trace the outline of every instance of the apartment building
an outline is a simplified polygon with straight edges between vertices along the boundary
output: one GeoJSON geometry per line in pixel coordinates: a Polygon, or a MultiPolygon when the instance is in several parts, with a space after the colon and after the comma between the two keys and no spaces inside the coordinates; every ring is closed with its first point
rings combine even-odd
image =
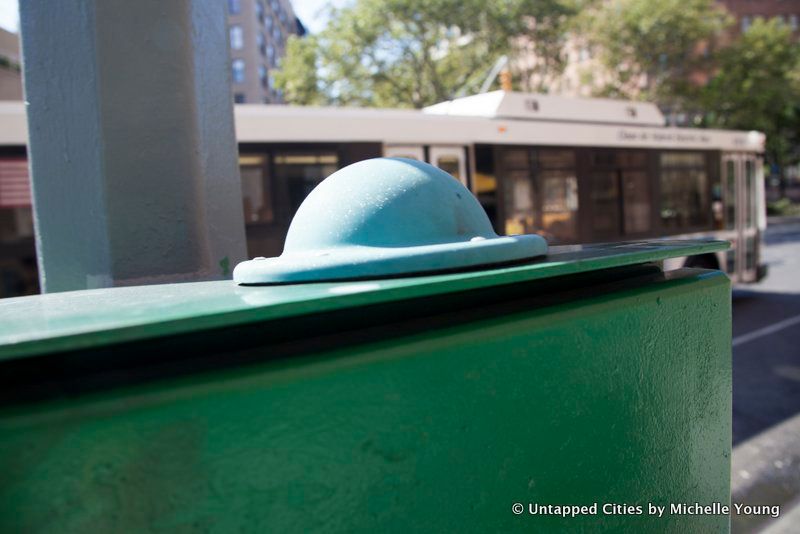
{"type": "Polygon", "coordinates": [[[20,63],[20,52],[18,35],[0,28],[0,100],[22,100],[22,81],[20,63]]]}
{"type": "Polygon", "coordinates": [[[290,2],[286,0],[228,0],[228,9],[231,61],[231,74],[233,95],[235,103],[282,103],[282,95],[274,86],[272,72],[278,67],[280,59],[285,55],[287,42],[290,35],[304,35],[306,31],[294,12],[290,2]]]}

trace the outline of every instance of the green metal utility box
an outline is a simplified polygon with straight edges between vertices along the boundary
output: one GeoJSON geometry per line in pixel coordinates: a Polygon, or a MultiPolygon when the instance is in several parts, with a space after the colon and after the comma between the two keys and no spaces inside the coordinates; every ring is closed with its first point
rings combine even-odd
{"type": "Polygon", "coordinates": [[[729,516],[713,511],[729,503],[731,431],[731,318],[729,281],[721,272],[693,269],[662,272],[662,259],[723,249],[724,242],[696,241],[553,248],[546,258],[516,266],[437,275],[368,281],[244,287],[226,281],[84,291],[0,300],[0,532],[282,532],[726,532],[729,516]]]}

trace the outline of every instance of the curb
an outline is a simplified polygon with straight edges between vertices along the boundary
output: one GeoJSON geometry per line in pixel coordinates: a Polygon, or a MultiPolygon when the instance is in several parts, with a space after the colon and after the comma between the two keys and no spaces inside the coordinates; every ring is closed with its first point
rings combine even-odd
{"type": "Polygon", "coordinates": [[[791,224],[800,224],[800,216],[767,216],[767,226],[777,226],[791,224]]]}

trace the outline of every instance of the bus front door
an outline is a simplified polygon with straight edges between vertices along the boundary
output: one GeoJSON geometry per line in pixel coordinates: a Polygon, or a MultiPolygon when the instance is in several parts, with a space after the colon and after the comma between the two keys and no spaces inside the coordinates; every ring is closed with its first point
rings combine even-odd
{"type": "Polygon", "coordinates": [[[739,182],[740,202],[740,235],[739,260],[741,268],[739,282],[755,282],[757,278],[757,269],[758,261],[757,254],[759,238],[758,234],[757,213],[756,207],[758,203],[757,186],[758,182],[757,177],[760,173],[758,158],[752,154],[741,155],[741,169],[739,182]]]}
{"type": "Polygon", "coordinates": [[[723,157],[722,170],[725,208],[724,213],[726,236],[732,242],[732,248],[726,252],[726,271],[736,283],[752,282],[757,279],[757,267],[758,231],[756,206],[758,199],[757,191],[758,159],[752,154],[728,154],[723,157]]]}
{"type": "Polygon", "coordinates": [[[466,186],[468,186],[467,179],[466,151],[464,146],[431,146],[429,149],[429,163],[447,172],[457,179],[466,186]]]}
{"type": "Polygon", "coordinates": [[[425,151],[423,145],[386,145],[384,149],[384,157],[396,157],[414,159],[421,161],[425,161],[425,151]]]}
{"type": "Polygon", "coordinates": [[[466,147],[458,145],[386,145],[383,152],[386,157],[401,157],[425,161],[447,172],[467,187],[467,152],[466,147]]]}

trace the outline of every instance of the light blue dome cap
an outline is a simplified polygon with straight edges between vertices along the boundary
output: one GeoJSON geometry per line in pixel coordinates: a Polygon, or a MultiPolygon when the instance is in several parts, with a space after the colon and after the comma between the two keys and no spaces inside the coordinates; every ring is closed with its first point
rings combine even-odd
{"type": "Polygon", "coordinates": [[[282,255],[275,258],[258,258],[237,264],[233,274],[234,281],[241,284],[264,284],[377,278],[464,269],[523,260],[547,253],[547,242],[539,235],[497,236],[479,202],[461,183],[445,172],[429,164],[406,158],[376,158],[355,163],[337,171],[322,182],[307,196],[291,222],[282,255]]]}

